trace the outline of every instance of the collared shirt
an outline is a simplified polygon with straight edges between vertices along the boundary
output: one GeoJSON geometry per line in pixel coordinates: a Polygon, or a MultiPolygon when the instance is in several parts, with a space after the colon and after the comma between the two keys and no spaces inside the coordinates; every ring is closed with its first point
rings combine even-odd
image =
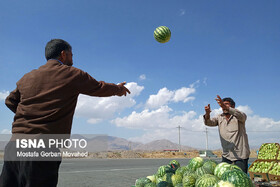
{"type": "Polygon", "coordinates": [[[219,128],[219,132],[221,143],[223,149],[223,153],[222,156],[232,161],[249,158],[250,152],[248,141],[248,137],[246,133],[245,122],[247,117],[246,114],[234,108],[229,108],[229,112],[231,115],[229,119],[227,120],[225,115],[221,114],[213,118],[211,118],[207,120],[206,121],[204,116],[204,124],[208,126],[218,126],[219,128]]]}
{"type": "Polygon", "coordinates": [[[46,64],[24,75],[17,83],[16,89],[10,93],[10,95],[6,98],[5,103],[9,109],[15,113],[12,129],[12,133],[33,134],[70,134],[71,132],[72,122],[77,100],[79,94],[84,94],[92,96],[105,97],[121,94],[123,88],[115,84],[110,83],[106,83],[103,81],[97,81],[87,73],[77,68],[71,66],[61,65],[59,61],[55,60],[49,60],[46,64]]]}

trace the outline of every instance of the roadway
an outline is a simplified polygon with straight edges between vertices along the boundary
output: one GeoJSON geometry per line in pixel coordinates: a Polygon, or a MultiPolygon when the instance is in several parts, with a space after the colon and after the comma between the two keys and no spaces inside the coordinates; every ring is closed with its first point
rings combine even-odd
{"type": "MultiPolygon", "coordinates": [[[[59,178],[58,187],[130,187],[134,184],[136,179],[150,175],[152,175],[156,173],[159,166],[168,164],[172,159],[63,159],[59,172],[59,178]]],[[[182,167],[188,164],[189,159],[177,159],[182,167]]],[[[2,169],[3,162],[4,161],[0,161],[0,166],[2,169]]],[[[249,162],[250,163],[254,161],[254,159],[250,159],[249,162]]],[[[217,161],[222,160],[218,158],[217,161]]]]}

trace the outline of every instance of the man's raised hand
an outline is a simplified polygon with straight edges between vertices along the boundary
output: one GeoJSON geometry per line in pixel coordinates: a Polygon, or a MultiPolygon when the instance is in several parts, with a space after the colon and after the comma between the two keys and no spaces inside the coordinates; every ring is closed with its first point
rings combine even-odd
{"type": "Polygon", "coordinates": [[[132,93],[124,86],[126,83],[127,82],[121,82],[123,83],[119,83],[118,85],[121,90],[121,92],[117,95],[120,96],[124,96],[122,95],[126,96],[128,92],[128,94],[132,93]]]}
{"type": "Polygon", "coordinates": [[[228,108],[224,103],[220,96],[218,94],[216,99],[215,99],[220,106],[223,110],[228,110],[228,108]]]}
{"type": "Polygon", "coordinates": [[[206,118],[204,119],[208,120],[210,117],[211,110],[210,105],[209,103],[206,107],[205,105],[205,112],[206,112],[204,117],[206,118]]]}
{"type": "Polygon", "coordinates": [[[210,114],[211,112],[210,104],[209,103],[206,107],[205,105],[205,110],[206,114],[210,114]]]}

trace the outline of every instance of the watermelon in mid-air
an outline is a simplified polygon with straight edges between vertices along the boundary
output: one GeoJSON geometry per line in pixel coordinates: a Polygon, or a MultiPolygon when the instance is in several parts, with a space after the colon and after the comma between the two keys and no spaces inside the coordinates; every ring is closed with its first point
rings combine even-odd
{"type": "Polygon", "coordinates": [[[171,37],[171,32],[169,28],[165,26],[159,26],[161,27],[157,27],[154,31],[154,37],[156,40],[157,41],[161,43],[165,43],[169,41],[171,37]]]}

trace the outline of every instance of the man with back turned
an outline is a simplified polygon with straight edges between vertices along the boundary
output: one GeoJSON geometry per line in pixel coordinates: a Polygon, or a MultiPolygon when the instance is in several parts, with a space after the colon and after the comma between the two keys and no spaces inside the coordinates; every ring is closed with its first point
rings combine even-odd
{"type": "MultiPolygon", "coordinates": [[[[97,81],[87,73],[77,68],[73,67],[72,52],[72,48],[69,43],[61,39],[53,39],[46,44],[45,51],[46,63],[37,69],[25,74],[17,83],[16,89],[10,93],[5,102],[8,108],[15,113],[14,120],[12,126],[12,135],[23,134],[33,135],[40,134],[71,134],[72,122],[78,96],[82,94],[99,97],[122,96],[131,92],[124,86],[125,82],[119,84],[107,83],[103,81],[97,81]]],[[[61,161],[21,161],[5,160],[0,179],[0,186],[10,187],[15,186],[29,186],[31,187],[56,186],[58,181],[58,172],[61,161]]],[[[13,142],[11,140],[5,148],[5,152],[11,148],[13,142]]]]}

